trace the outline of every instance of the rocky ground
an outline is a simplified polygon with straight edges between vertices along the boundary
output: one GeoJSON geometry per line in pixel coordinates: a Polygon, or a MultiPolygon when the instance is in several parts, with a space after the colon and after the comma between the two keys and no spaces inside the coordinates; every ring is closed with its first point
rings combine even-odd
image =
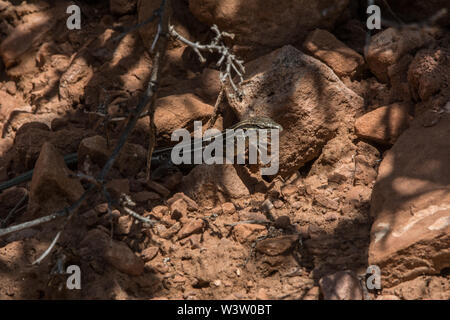
{"type": "MultiPolygon", "coordinates": [[[[166,173],[148,184],[144,179],[149,126],[147,117],[140,120],[108,177],[108,189],[112,194],[127,193],[136,203],[135,212],[161,222],[151,227],[113,210],[113,234],[105,200],[99,195],[88,199],[68,223],[54,251],[39,266],[30,264],[48,247],[64,220],[58,220],[0,238],[0,299],[9,299],[361,299],[450,299],[450,49],[449,16],[443,17],[434,26],[409,24],[426,19],[447,5],[448,1],[429,1],[424,9],[420,1],[390,1],[393,11],[407,24],[400,28],[385,28],[373,33],[370,43],[366,43],[365,1],[264,1],[264,8],[259,1],[173,0],[172,22],[178,32],[189,39],[208,43],[214,35],[209,27],[216,23],[221,30],[234,33],[233,49],[246,63],[242,100],[233,97],[228,90],[216,127],[222,129],[255,114],[269,116],[284,127],[280,140],[280,170],[278,176],[263,180],[253,168],[229,165],[199,165],[192,169],[166,173]],[[82,290],[67,290],[67,275],[58,273],[70,265],[81,266],[82,290]],[[381,270],[381,290],[366,290],[367,266],[376,264],[381,270]]],[[[0,0],[0,183],[35,167],[32,181],[0,192],[0,220],[4,219],[24,195],[29,195],[29,203],[16,213],[9,225],[41,217],[72,203],[83,193],[86,184],[68,175],[71,170],[96,175],[110,154],[106,138],[114,143],[123,128],[123,122],[105,123],[95,112],[107,100],[107,113],[112,116],[132,111],[142,95],[153,63],[149,50],[157,27],[151,24],[116,41],[115,37],[128,27],[147,19],[159,5],[159,0],[76,1],[82,12],[82,29],[68,31],[66,8],[73,2],[0,0]],[[65,166],[62,156],[78,151],[78,166],[65,166]]],[[[191,129],[194,120],[208,121],[221,87],[215,63],[219,57],[212,55],[202,64],[193,50],[177,41],[170,41],[156,104],[155,122],[159,147],[170,145],[170,132],[181,127],[191,129]]],[[[380,0],[385,19],[396,20],[380,0]]]]}

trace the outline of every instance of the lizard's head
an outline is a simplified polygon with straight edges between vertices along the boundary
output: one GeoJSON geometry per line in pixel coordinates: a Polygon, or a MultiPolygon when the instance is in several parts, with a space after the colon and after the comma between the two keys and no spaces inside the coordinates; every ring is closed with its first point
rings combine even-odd
{"type": "Polygon", "coordinates": [[[280,132],[283,131],[283,127],[279,124],[270,118],[266,117],[257,117],[258,121],[261,124],[261,128],[266,129],[278,129],[280,132]]]}

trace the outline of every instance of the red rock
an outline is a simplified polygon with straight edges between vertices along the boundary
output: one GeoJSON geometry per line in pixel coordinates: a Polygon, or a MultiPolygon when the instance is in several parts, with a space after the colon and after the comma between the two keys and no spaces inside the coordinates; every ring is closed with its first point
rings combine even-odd
{"type": "Polygon", "coordinates": [[[6,82],[4,86],[7,92],[12,95],[15,95],[17,90],[16,85],[17,84],[13,81],[10,81],[6,82]]]}
{"type": "Polygon", "coordinates": [[[225,202],[227,203],[222,204],[222,210],[223,214],[230,215],[236,212],[236,209],[233,203],[229,202],[225,202]]]}
{"type": "Polygon", "coordinates": [[[372,164],[367,161],[365,156],[363,155],[358,155],[354,157],[356,171],[355,169],[355,185],[361,184],[366,185],[373,185],[377,176],[377,173],[372,164]]]}
{"type": "Polygon", "coordinates": [[[450,163],[450,151],[448,140],[450,136],[450,114],[444,112],[440,121],[434,127],[424,128],[421,124],[420,116],[412,123],[410,128],[404,132],[384,158],[380,165],[378,177],[372,193],[371,204],[371,214],[374,218],[371,233],[371,241],[369,249],[369,264],[378,265],[382,271],[382,286],[390,287],[404,281],[409,280],[424,274],[435,274],[450,266],[450,167],[446,164],[450,163]]]}
{"type": "MultiPolygon", "coordinates": [[[[102,167],[106,162],[112,153],[114,146],[114,142],[111,141],[110,148],[108,148],[106,139],[100,136],[94,136],[83,139],[80,144],[78,150],[78,163],[81,168],[87,156],[95,163],[102,167]]],[[[133,176],[145,167],[146,151],[142,146],[136,144],[126,143],[123,147],[114,165],[118,168],[122,174],[129,176],[133,176]]]]}
{"type": "Polygon", "coordinates": [[[154,181],[150,181],[152,180],[148,181],[145,181],[144,184],[145,187],[158,193],[162,196],[164,197],[168,197],[170,194],[170,190],[167,189],[167,188],[160,184],[154,181]]]}
{"type": "Polygon", "coordinates": [[[9,119],[11,112],[16,111],[32,111],[24,103],[20,98],[12,96],[12,95],[4,91],[0,90],[0,123],[1,123],[9,119]]]}
{"type": "Polygon", "coordinates": [[[102,137],[97,135],[98,136],[94,136],[87,138],[83,139],[80,144],[78,151],[78,165],[82,164],[87,156],[89,156],[90,160],[99,165],[99,166],[103,166],[106,162],[110,155],[112,151],[112,146],[108,150],[106,139],[102,137]]]}
{"type": "Polygon", "coordinates": [[[328,65],[339,77],[354,77],[360,73],[365,62],[363,57],[358,53],[339,40],[332,34],[325,30],[317,29],[310,33],[303,44],[304,48],[316,58],[328,65]]]}
{"type": "Polygon", "coordinates": [[[62,155],[66,155],[76,151],[81,140],[85,137],[90,134],[89,130],[76,128],[60,130],[56,132],[50,132],[47,125],[40,123],[30,123],[24,124],[16,133],[14,148],[13,169],[19,172],[32,169],[34,166],[44,142],[50,142],[62,155]]]}
{"type": "Polygon", "coordinates": [[[9,7],[11,4],[8,2],[1,0],[0,1],[0,11],[2,11],[9,7]]]}
{"type": "Polygon", "coordinates": [[[99,227],[89,230],[80,243],[81,250],[88,254],[92,254],[92,256],[103,257],[103,256],[107,249],[110,244],[111,238],[110,234],[104,228],[99,227]]]}
{"type": "Polygon", "coordinates": [[[123,147],[115,164],[119,169],[122,174],[126,176],[134,176],[144,168],[145,168],[146,162],[147,150],[139,144],[126,143],[123,147]]]}
{"type": "Polygon", "coordinates": [[[178,235],[178,239],[180,240],[194,234],[203,232],[205,226],[205,222],[201,219],[195,219],[187,224],[179,231],[178,235]]]}
{"type": "Polygon", "coordinates": [[[169,239],[179,232],[182,227],[181,223],[179,222],[174,223],[171,227],[167,228],[161,224],[158,224],[156,227],[157,232],[159,236],[165,239],[169,239]]]}
{"type": "Polygon", "coordinates": [[[420,276],[412,280],[403,282],[396,286],[388,289],[383,289],[383,294],[381,297],[386,297],[393,300],[444,300],[448,301],[450,298],[450,284],[445,275],[440,276],[436,275],[434,276],[420,276]]]}
{"type": "Polygon", "coordinates": [[[172,219],[177,220],[178,220],[182,217],[187,217],[187,204],[183,199],[179,199],[171,203],[170,204],[169,208],[170,206],[171,215],[172,219]]]}
{"type": "Polygon", "coordinates": [[[427,44],[433,39],[430,36],[424,33],[419,30],[407,29],[398,30],[393,28],[388,28],[372,37],[365,57],[368,65],[373,74],[377,77],[378,80],[385,83],[389,81],[388,71],[388,67],[395,63],[406,54],[427,44]]]}
{"type": "Polygon", "coordinates": [[[48,214],[56,210],[62,209],[67,205],[71,204],[80,198],[84,191],[80,181],[76,178],[70,178],[69,175],[71,172],[67,167],[62,157],[52,144],[46,142],[42,147],[40,154],[35,166],[30,189],[30,202],[37,210],[42,211],[48,214]]]}
{"type": "Polygon", "coordinates": [[[172,133],[175,129],[185,128],[193,125],[193,121],[209,119],[213,111],[213,106],[204,103],[199,100],[199,98],[192,94],[183,94],[181,95],[174,95],[161,98],[156,101],[155,122],[158,136],[169,141],[172,133]],[[169,112],[166,110],[172,110],[169,112]]]}
{"type": "Polygon", "coordinates": [[[242,243],[251,242],[255,241],[258,237],[267,235],[267,231],[265,226],[256,224],[239,224],[235,226],[234,225],[233,232],[234,237],[238,242],[242,243]]]}
{"type": "Polygon", "coordinates": [[[314,202],[326,208],[334,210],[338,210],[339,208],[339,203],[333,199],[330,199],[329,196],[328,196],[324,194],[318,194],[314,196],[314,202]]]}
{"type": "Polygon", "coordinates": [[[358,208],[362,207],[364,205],[368,205],[370,201],[370,198],[372,193],[372,189],[366,186],[361,185],[357,185],[350,188],[346,194],[346,200],[355,207],[358,208]]]}
{"type": "Polygon", "coordinates": [[[126,235],[130,233],[135,219],[129,216],[120,216],[117,223],[117,228],[114,229],[115,232],[120,235],[126,235]]]}
{"type": "Polygon", "coordinates": [[[290,228],[292,226],[291,223],[290,218],[287,216],[281,216],[277,218],[276,218],[274,222],[274,226],[277,228],[286,229],[290,228]]]}
{"type": "Polygon", "coordinates": [[[287,45],[253,61],[246,64],[245,82],[242,87],[244,95],[242,101],[236,97],[229,96],[234,93],[227,89],[228,99],[231,106],[240,120],[247,119],[249,115],[258,116],[268,116],[285,128],[280,136],[279,159],[279,173],[283,176],[289,176],[305,164],[319,156],[324,145],[338,134],[348,132],[348,128],[353,126],[356,114],[362,111],[363,99],[345,86],[329,67],[318,60],[305,54],[291,46],[287,45]],[[321,83],[321,90],[317,90],[317,83],[321,83]]]}
{"type": "Polygon", "coordinates": [[[204,69],[203,69],[200,81],[201,83],[201,90],[203,94],[207,98],[212,102],[215,102],[219,94],[222,84],[221,86],[220,77],[220,72],[217,70],[206,68],[204,69]]]}
{"type": "Polygon", "coordinates": [[[147,262],[155,258],[159,251],[159,248],[157,247],[149,247],[145,249],[144,249],[141,254],[142,258],[143,258],[144,262],[147,262]]]}
{"type": "Polygon", "coordinates": [[[57,131],[66,127],[67,127],[68,123],[68,120],[66,119],[56,118],[54,119],[53,119],[51,123],[51,127],[52,131],[57,131]]]}
{"type": "Polygon", "coordinates": [[[363,295],[360,283],[355,274],[351,271],[341,271],[321,278],[319,282],[320,288],[322,293],[325,300],[363,300],[363,295]]]}
{"type": "Polygon", "coordinates": [[[124,242],[113,241],[104,254],[105,259],[115,268],[122,272],[133,276],[137,276],[143,273],[144,269],[144,262],[137,256],[133,252],[124,242]]]}
{"type": "Polygon", "coordinates": [[[160,199],[160,196],[154,192],[145,191],[141,191],[133,195],[133,199],[138,202],[146,202],[150,200],[156,200],[160,199]]]}
{"type": "Polygon", "coordinates": [[[356,120],[355,125],[356,134],[361,138],[385,144],[393,144],[404,130],[408,128],[409,124],[409,116],[408,112],[409,106],[403,104],[395,103],[391,105],[380,107],[364,115],[356,120]]]}
{"type": "Polygon", "coordinates": [[[183,176],[183,175],[180,171],[176,171],[176,172],[165,177],[163,182],[162,183],[166,188],[172,191],[176,189],[180,184],[182,180],[183,176]]]}
{"type": "Polygon", "coordinates": [[[449,82],[450,84],[450,62],[448,58],[450,55],[450,50],[443,48],[437,48],[435,49],[424,49],[419,51],[414,58],[409,67],[408,74],[408,81],[409,85],[412,90],[413,97],[425,101],[434,95],[440,92],[444,96],[449,97],[450,93],[449,82]]]}
{"type": "Polygon", "coordinates": [[[169,210],[170,209],[166,206],[159,205],[155,207],[154,207],[152,211],[152,213],[156,218],[161,219],[166,215],[168,214],[169,210]]]}
{"type": "Polygon", "coordinates": [[[262,253],[270,256],[274,256],[281,255],[285,253],[289,250],[293,248],[295,242],[299,240],[299,235],[287,235],[285,236],[281,236],[273,238],[265,239],[258,242],[256,246],[256,250],[262,253]]]}
{"type": "Polygon", "coordinates": [[[298,190],[297,186],[293,185],[286,185],[281,188],[282,195],[288,197],[296,193],[297,193],[298,190]]]}
{"type": "Polygon", "coordinates": [[[197,203],[193,200],[187,196],[183,193],[181,192],[177,192],[179,193],[174,194],[171,198],[167,200],[167,204],[171,205],[174,202],[180,199],[182,199],[187,205],[187,209],[190,211],[195,211],[199,210],[199,207],[197,203]]]}
{"type": "Polygon", "coordinates": [[[50,132],[47,124],[40,122],[29,122],[33,120],[27,120],[28,122],[24,124],[17,130],[13,150],[13,159],[12,168],[17,172],[22,172],[33,168],[38,157],[41,149],[44,142],[50,142],[62,155],[66,155],[76,151],[81,140],[88,135],[92,134],[90,130],[83,129],[79,128],[63,129],[56,132],[50,132]]]}
{"type": "Polygon", "coordinates": [[[238,199],[249,195],[250,193],[249,187],[244,183],[241,176],[237,173],[236,168],[232,165],[210,165],[202,164],[197,166],[186,176],[184,176],[182,186],[182,191],[188,196],[196,201],[199,205],[210,208],[213,208],[219,199],[223,199],[224,196],[233,199],[238,199]]]}

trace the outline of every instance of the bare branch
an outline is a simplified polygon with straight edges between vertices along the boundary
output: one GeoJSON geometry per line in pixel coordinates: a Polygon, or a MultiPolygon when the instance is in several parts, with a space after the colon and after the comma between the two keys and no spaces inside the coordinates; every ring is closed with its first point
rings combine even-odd
{"type": "Polygon", "coordinates": [[[33,227],[52,221],[59,217],[66,216],[77,209],[86,199],[89,194],[95,189],[93,185],[90,185],[80,198],[71,205],[50,215],[46,216],[30,221],[17,225],[2,229],[0,229],[0,237],[16,232],[33,227]]]}
{"type": "Polygon", "coordinates": [[[217,120],[219,112],[220,106],[220,104],[223,98],[224,91],[224,87],[222,84],[222,86],[217,99],[216,100],[213,113],[211,117],[208,125],[208,129],[212,128],[217,120]]]}
{"type": "Polygon", "coordinates": [[[60,230],[56,235],[53,240],[49,247],[46,250],[37,260],[32,263],[32,265],[38,264],[51,252],[53,248],[56,244],[59,239],[60,235],[61,235],[63,230],[60,230]]]}
{"type": "Polygon", "coordinates": [[[219,68],[221,67],[226,71],[221,73],[220,79],[222,83],[229,82],[235,92],[241,97],[242,93],[234,82],[232,77],[236,74],[239,78],[239,86],[243,81],[243,74],[245,73],[245,69],[243,65],[243,61],[238,59],[227,46],[223,43],[222,38],[227,37],[233,39],[235,35],[225,32],[221,32],[215,24],[211,28],[216,34],[215,38],[208,44],[200,44],[197,42],[193,42],[180,35],[175,29],[173,25],[169,25],[169,32],[172,37],[191,47],[198,56],[201,63],[204,63],[206,60],[201,53],[202,51],[215,52],[221,54],[221,57],[216,64],[219,68]],[[224,62],[225,66],[223,67],[224,62]]]}
{"type": "Polygon", "coordinates": [[[158,221],[149,219],[142,216],[137,213],[128,207],[133,207],[136,205],[129,196],[125,194],[121,194],[120,204],[121,206],[117,209],[125,211],[125,213],[140,221],[144,223],[146,223],[152,226],[157,223],[158,223],[158,221]]]}

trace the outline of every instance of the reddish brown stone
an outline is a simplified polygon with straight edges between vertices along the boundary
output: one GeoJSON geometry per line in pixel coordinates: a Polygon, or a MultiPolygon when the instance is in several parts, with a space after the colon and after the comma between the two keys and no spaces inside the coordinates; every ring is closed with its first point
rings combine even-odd
{"type": "Polygon", "coordinates": [[[408,110],[409,106],[402,104],[396,103],[391,105],[378,108],[364,115],[356,120],[355,125],[356,134],[362,138],[385,144],[393,144],[404,130],[408,128],[409,124],[409,117],[408,110]]]}
{"type": "Polygon", "coordinates": [[[325,30],[317,29],[309,34],[303,45],[305,49],[318,59],[322,61],[326,64],[340,77],[346,76],[353,77],[360,73],[364,64],[364,58],[358,53],[339,40],[332,34],[325,30]]]}

